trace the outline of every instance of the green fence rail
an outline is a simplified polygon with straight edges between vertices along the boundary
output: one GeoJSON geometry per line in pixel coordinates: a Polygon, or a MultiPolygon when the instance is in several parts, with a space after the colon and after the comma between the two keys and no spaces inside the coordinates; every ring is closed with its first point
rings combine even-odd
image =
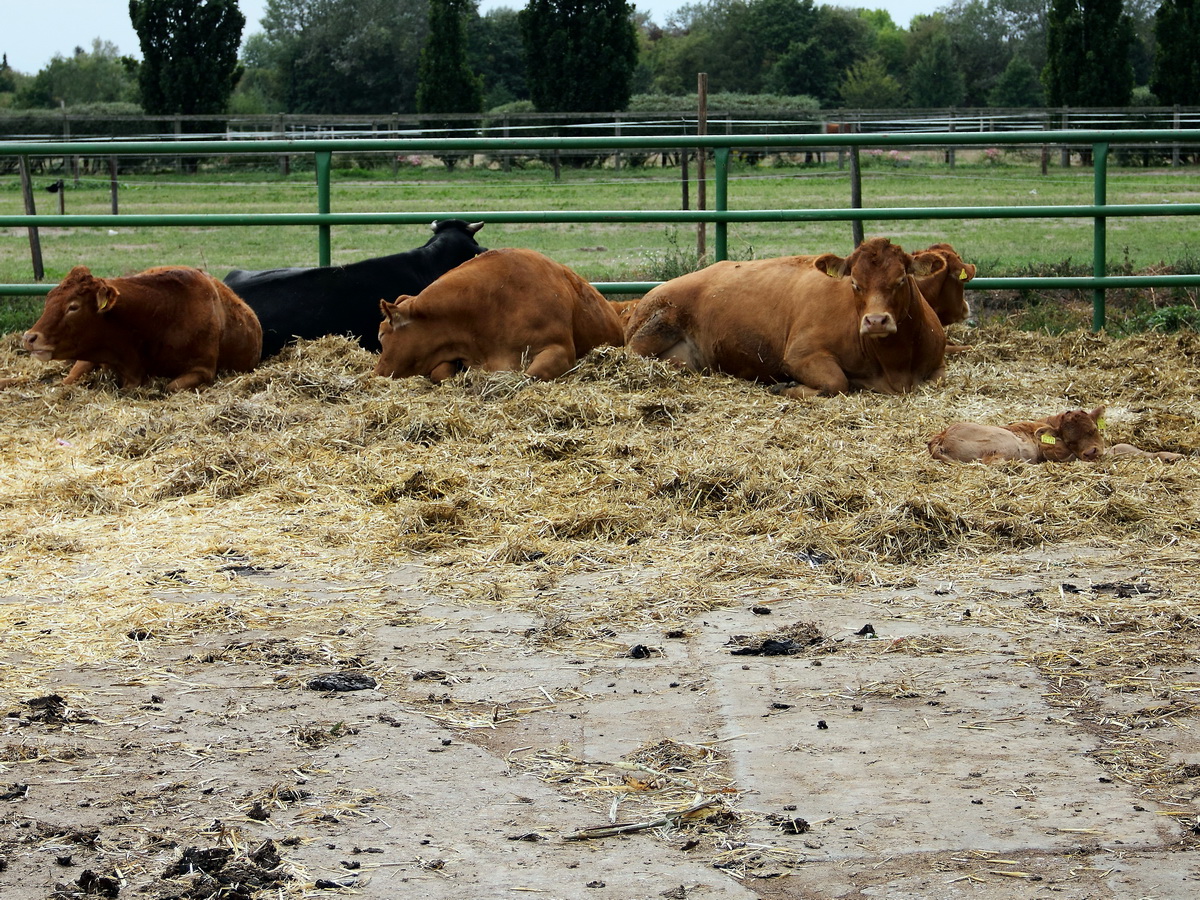
{"type": "MultiPolygon", "coordinates": [[[[0,215],[0,227],[57,226],[316,226],[319,265],[330,264],[332,227],[339,225],[427,223],[432,218],[458,218],[495,223],[706,223],[714,225],[713,255],[718,261],[728,257],[728,225],[741,222],[869,221],[1012,218],[1089,218],[1093,220],[1093,273],[1092,277],[976,278],[967,285],[970,290],[1027,289],[1092,289],[1094,330],[1105,326],[1105,290],[1119,288],[1200,286],[1200,273],[1168,276],[1110,276],[1106,275],[1107,220],[1118,217],[1200,215],[1200,204],[1107,204],[1107,164],[1111,145],[1200,146],[1200,129],[1134,129],[1099,131],[1061,130],[951,133],[796,134],[522,138],[444,138],[176,141],[0,142],[0,156],[202,156],[247,154],[314,155],[317,184],[317,212],[310,214],[0,215]],[[424,211],[419,213],[333,213],[331,201],[332,154],[339,152],[468,153],[652,150],[707,150],[713,153],[714,208],[709,210],[503,211],[469,210],[424,211]],[[1089,205],[994,207],[973,206],[952,207],[732,210],[728,208],[729,163],[732,150],[791,150],[875,147],[956,147],[980,145],[1070,146],[1091,151],[1093,162],[1093,203],[1089,205]]],[[[606,282],[595,285],[604,293],[643,293],[658,282],[606,282]]],[[[0,296],[46,294],[52,284],[0,284],[0,296]]]]}

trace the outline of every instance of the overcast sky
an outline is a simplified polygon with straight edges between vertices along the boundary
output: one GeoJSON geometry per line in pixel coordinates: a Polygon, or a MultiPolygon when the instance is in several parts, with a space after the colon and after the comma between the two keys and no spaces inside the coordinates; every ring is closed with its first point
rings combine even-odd
{"type": "MultiPolygon", "coordinates": [[[[55,54],[70,56],[77,46],[90,51],[95,38],[114,44],[122,55],[141,56],[139,45],[128,16],[128,0],[48,0],[45,6],[31,0],[3,0],[3,27],[0,31],[0,53],[6,54],[10,66],[18,71],[33,75],[51,61],[55,54]]],[[[913,15],[930,13],[949,4],[950,0],[837,0],[827,3],[817,0],[818,5],[830,5],[887,9],[900,27],[907,27],[913,15]]],[[[686,4],[677,0],[632,0],[637,9],[650,12],[652,20],[662,25],[671,13],[686,4]]],[[[244,36],[261,30],[259,24],[268,0],[239,0],[239,5],[247,20],[244,36]]],[[[482,0],[480,7],[483,14],[492,9],[506,7],[519,9],[526,5],[520,0],[482,0]]]]}

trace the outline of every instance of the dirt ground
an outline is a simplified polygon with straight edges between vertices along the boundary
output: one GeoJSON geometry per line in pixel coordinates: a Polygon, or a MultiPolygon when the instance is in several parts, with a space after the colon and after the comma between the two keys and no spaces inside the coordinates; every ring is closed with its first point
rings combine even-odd
{"type": "MultiPolygon", "coordinates": [[[[279,605],[327,610],[324,630],[248,629],[231,620],[187,645],[160,646],[151,634],[133,635],[141,676],[131,681],[120,664],[67,665],[38,678],[38,699],[16,704],[4,719],[0,894],[7,900],[102,896],[180,898],[343,894],[368,897],[735,898],[977,897],[1192,897],[1200,883],[1196,794],[1200,784],[1200,743],[1188,729],[1168,736],[1116,724],[1181,713],[1180,700],[1126,702],[1119,686],[1050,681],[1027,661],[1070,640],[1085,624],[1051,616],[1039,630],[1008,627],[1009,613],[1057,596],[1156,591],[1154,570],[1096,548],[1076,547],[1012,558],[1010,576],[964,586],[930,576],[912,585],[855,589],[774,583],[757,597],[659,629],[604,635],[601,652],[574,655],[539,645],[548,623],[533,616],[448,602],[423,588],[427,568],[404,565],[361,584],[326,583],[246,566],[232,576],[230,592],[267,590],[279,605]],[[1116,751],[1167,760],[1178,778],[1158,788],[1136,783],[1115,759],[1116,751]],[[392,621],[364,629],[354,621],[356,594],[381,595],[392,608],[392,621]],[[643,825],[624,834],[580,838],[579,831],[615,823],[643,825]],[[334,673],[355,690],[314,690],[314,678],[334,673]],[[712,800],[682,822],[670,813],[712,800]]],[[[641,571],[616,569],[573,586],[599,593],[647,576],[641,571]]],[[[171,603],[194,604],[184,565],[163,595],[171,603]]],[[[1196,683],[1191,655],[1155,677],[1196,683]]]]}
{"type": "Polygon", "coordinates": [[[941,383],[901,397],[851,396],[795,403],[734,379],[687,376],[612,350],[551,385],[471,372],[437,388],[420,379],[370,379],[368,354],[331,338],[191,396],[121,391],[103,377],[70,387],[11,340],[0,343],[5,429],[0,434],[0,892],[2,900],[309,898],[768,898],[1192,898],[1200,893],[1200,744],[1193,726],[1200,685],[1200,420],[1195,413],[1200,337],[1041,336],[979,330],[941,383]],[[922,441],[956,418],[995,422],[1106,402],[1110,438],[1186,454],[1175,466],[1135,458],[1053,466],[949,466],[931,459],[922,441]]]}

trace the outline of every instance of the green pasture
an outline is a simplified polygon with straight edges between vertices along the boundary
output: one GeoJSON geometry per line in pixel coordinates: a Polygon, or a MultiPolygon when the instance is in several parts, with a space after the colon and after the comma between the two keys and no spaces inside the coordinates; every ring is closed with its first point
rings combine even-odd
{"type": "MultiPolygon", "coordinates": [[[[674,210],[682,208],[684,194],[679,166],[563,167],[558,181],[549,165],[534,161],[506,172],[497,167],[456,165],[453,171],[433,160],[393,168],[380,160],[335,157],[332,212],[413,211],[486,220],[488,210],[674,210]]],[[[125,227],[41,228],[40,235],[47,281],[59,281],[73,266],[83,264],[99,274],[120,275],[163,264],[193,265],[222,277],[229,269],[316,265],[316,227],[125,227]]],[[[1033,155],[1005,150],[996,161],[962,151],[953,169],[936,152],[865,152],[863,156],[864,207],[1073,205],[1093,202],[1092,169],[1052,166],[1044,177],[1033,155]]],[[[696,227],[688,224],[488,224],[478,237],[486,247],[519,246],[539,250],[595,281],[659,280],[696,267],[696,227]]],[[[1090,273],[1093,226],[1090,219],[1055,219],[890,221],[883,217],[865,224],[866,235],[886,235],[909,250],[948,240],[986,276],[1090,273]]],[[[273,164],[205,166],[193,175],[171,170],[120,177],[119,200],[121,213],[316,212],[316,188],[312,170],[297,156],[297,168],[284,177],[273,164]]],[[[850,172],[830,153],[822,163],[737,161],[731,166],[730,209],[849,208],[850,172]]],[[[1107,247],[1111,272],[1129,273],[1192,265],[1200,253],[1200,221],[1182,217],[1109,219],[1107,247]]],[[[737,223],[729,226],[729,251],[737,259],[852,249],[849,222],[817,223],[737,223]]],[[[1200,202],[1200,180],[1194,170],[1109,165],[1108,203],[1200,202]]],[[[424,242],[429,232],[419,226],[335,226],[332,231],[333,262],[344,263],[412,248],[424,242]]],[[[66,214],[110,212],[110,191],[107,173],[65,179],[66,214]]],[[[33,275],[26,229],[0,229],[0,282],[32,282],[33,275]]],[[[0,176],[0,214],[19,214],[24,210],[16,174],[0,176]]],[[[57,212],[57,197],[43,190],[63,174],[48,171],[33,178],[39,213],[57,212]]],[[[21,319],[41,304],[13,300],[4,330],[23,327],[21,319]]],[[[688,205],[698,208],[695,162],[689,170],[688,205]]],[[[709,208],[714,201],[711,165],[707,187],[709,208]]]]}

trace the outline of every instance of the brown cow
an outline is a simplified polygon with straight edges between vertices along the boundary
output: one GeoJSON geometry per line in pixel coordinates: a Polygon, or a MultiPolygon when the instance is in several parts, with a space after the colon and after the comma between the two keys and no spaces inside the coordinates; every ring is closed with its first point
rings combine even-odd
{"type": "Polygon", "coordinates": [[[395,303],[380,301],[383,318],[379,332],[382,350],[373,374],[398,378],[422,374],[437,383],[466,368],[477,367],[492,371],[516,370],[541,379],[554,379],[569,370],[579,358],[598,345],[622,345],[622,333],[619,318],[605,298],[574,271],[534,251],[525,249],[489,250],[449,271],[415,296],[400,295],[395,303]]]}
{"type": "Polygon", "coordinates": [[[935,243],[927,249],[914,252],[912,257],[919,263],[925,262],[928,257],[940,257],[946,265],[939,266],[929,261],[930,274],[916,278],[923,295],[944,326],[963,321],[970,315],[970,308],[966,301],[964,285],[976,276],[976,265],[965,263],[949,243],[935,243]]]}
{"type": "Polygon", "coordinates": [[[115,372],[122,388],[138,387],[152,376],[169,376],[168,391],[181,391],[211,384],[218,370],[247,371],[260,360],[262,333],[258,320],[248,306],[219,280],[190,267],[157,267],[129,277],[106,279],[93,276],[85,266],[77,266],[48,294],[41,317],[23,337],[23,344],[35,358],[78,360],[63,383],[73,383],[93,369],[105,364],[115,372]]]}
{"type": "Polygon", "coordinates": [[[1180,454],[1164,451],[1155,453],[1147,452],[1129,444],[1118,444],[1108,448],[1100,430],[1103,424],[1104,407],[1098,407],[1089,412],[1080,409],[1072,410],[1039,420],[1018,422],[1003,426],[992,426],[966,422],[954,423],[931,439],[927,445],[934,458],[949,462],[965,462],[980,461],[987,463],[1010,460],[1033,462],[1097,461],[1104,456],[1134,456],[1153,457],[1165,462],[1174,462],[1184,457],[1180,454]]]}
{"type": "Polygon", "coordinates": [[[640,355],[666,359],[698,371],[712,370],[767,383],[800,382],[779,391],[792,397],[842,393],[857,388],[895,395],[942,376],[945,336],[941,324],[917,286],[914,275],[931,275],[933,267],[946,266],[943,257],[929,256],[921,263],[884,237],[863,242],[850,256],[788,257],[745,262],[724,261],[657,286],[639,302],[626,331],[628,346],[640,355]]]}

